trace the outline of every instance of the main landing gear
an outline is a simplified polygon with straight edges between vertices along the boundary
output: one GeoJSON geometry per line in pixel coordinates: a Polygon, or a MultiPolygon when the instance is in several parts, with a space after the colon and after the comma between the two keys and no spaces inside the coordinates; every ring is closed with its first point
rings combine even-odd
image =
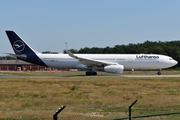
{"type": "Polygon", "coordinates": [[[159,71],[158,69],[157,75],[161,75],[160,69],[159,71]]]}
{"type": "Polygon", "coordinates": [[[97,72],[87,71],[86,74],[88,76],[95,75],[93,76],[97,75],[97,72]]]}

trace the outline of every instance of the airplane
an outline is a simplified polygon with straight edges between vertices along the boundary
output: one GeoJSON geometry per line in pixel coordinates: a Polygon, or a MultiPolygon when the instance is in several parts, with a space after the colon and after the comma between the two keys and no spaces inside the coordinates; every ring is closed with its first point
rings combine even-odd
{"type": "Polygon", "coordinates": [[[159,75],[161,74],[160,70],[162,69],[171,67],[177,64],[178,62],[171,57],[163,55],[157,54],[74,54],[67,50],[67,54],[44,54],[37,52],[30,47],[26,42],[17,35],[14,31],[7,30],[5,31],[15,53],[15,54],[10,53],[6,53],[21,60],[31,63],[43,66],[55,68],[60,69],[78,69],[87,70],[86,75],[97,75],[97,71],[102,71],[112,73],[123,73],[124,70],[129,69],[134,69],[143,70],[148,69],[148,70],[152,69],[156,69],[158,70],[157,74],[159,75]]]}

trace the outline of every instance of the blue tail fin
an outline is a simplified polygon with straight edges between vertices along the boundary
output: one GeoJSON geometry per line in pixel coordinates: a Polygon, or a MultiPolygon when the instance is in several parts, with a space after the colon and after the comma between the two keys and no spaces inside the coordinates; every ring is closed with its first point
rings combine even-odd
{"type": "Polygon", "coordinates": [[[15,53],[15,54],[19,55],[26,54],[34,53],[34,52],[21,38],[13,31],[6,31],[6,33],[11,43],[13,49],[15,53]]]}
{"type": "Polygon", "coordinates": [[[24,42],[26,41],[24,41],[13,31],[6,31],[6,33],[8,37],[14,51],[18,59],[19,59],[32,63],[40,65],[47,66],[37,55],[35,51],[29,46],[28,45],[28,44],[24,42]]]}

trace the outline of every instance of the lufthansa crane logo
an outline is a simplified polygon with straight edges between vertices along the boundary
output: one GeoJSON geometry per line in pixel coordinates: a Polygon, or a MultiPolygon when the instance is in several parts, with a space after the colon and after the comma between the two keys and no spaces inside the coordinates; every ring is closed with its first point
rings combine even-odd
{"type": "Polygon", "coordinates": [[[20,40],[18,40],[14,42],[13,47],[15,51],[20,52],[24,50],[25,46],[25,44],[20,40]]]}

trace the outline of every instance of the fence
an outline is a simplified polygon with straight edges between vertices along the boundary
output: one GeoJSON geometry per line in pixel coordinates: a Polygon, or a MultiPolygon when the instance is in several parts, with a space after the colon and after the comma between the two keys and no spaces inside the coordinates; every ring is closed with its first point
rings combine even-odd
{"type": "MultiPolygon", "coordinates": [[[[58,120],[127,120],[130,118],[126,117],[127,118],[123,118],[126,113],[128,117],[128,110],[127,112],[118,113],[114,112],[104,113],[100,113],[100,115],[99,116],[95,115],[81,115],[65,116],[60,117],[62,116],[60,116],[59,115],[58,120]],[[102,115],[105,114],[107,115],[102,115]]],[[[149,117],[145,116],[140,117],[142,118],[132,117],[133,120],[179,120],[180,118],[180,113],[176,114],[167,115],[159,116],[151,116],[149,117]]],[[[25,118],[21,117],[13,118],[0,118],[0,120],[53,120],[53,116],[51,117],[45,118],[41,117],[43,118],[25,118]]]]}
{"type": "Polygon", "coordinates": [[[179,111],[180,111],[180,107],[179,105],[174,107],[169,107],[153,108],[155,109],[149,108],[143,109],[132,106],[136,103],[134,101],[134,103],[129,106],[132,107],[131,112],[132,113],[128,113],[131,111],[127,108],[126,110],[119,110],[112,112],[97,112],[99,111],[88,113],[83,113],[79,115],[70,115],[66,114],[69,112],[68,106],[65,110],[65,106],[62,106],[63,109],[58,109],[55,113],[55,110],[53,109],[47,109],[47,112],[45,113],[38,113],[41,114],[52,113],[52,112],[56,114],[53,114],[48,117],[40,117],[38,118],[33,117],[26,118],[28,117],[18,117],[12,118],[14,117],[2,118],[0,116],[0,120],[54,120],[52,119],[57,120],[163,120],[176,120],[180,119],[180,112],[176,112],[179,111]],[[53,115],[57,115],[57,119],[55,116],[53,115]],[[62,113],[59,112],[63,111],[62,112],[62,113]],[[60,113],[59,115],[57,114],[60,113]],[[132,117],[129,117],[130,116],[132,117]]]}
{"type": "MultiPolygon", "coordinates": [[[[179,111],[180,111],[180,108],[170,109],[172,108],[168,108],[150,109],[146,109],[132,108],[132,112],[131,114],[132,120],[168,120],[179,120],[180,118],[180,112],[176,112],[179,111]]],[[[80,115],[69,115],[63,114],[68,112],[69,111],[65,110],[69,108],[67,107],[59,114],[57,120],[129,120],[129,110],[120,110],[117,112],[98,112],[84,113],[80,115]]],[[[35,116],[32,118],[23,117],[11,118],[1,118],[0,116],[0,120],[53,120],[53,114],[49,117],[44,118],[44,117],[35,118],[35,116]]],[[[55,113],[55,110],[54,111],[55,113]]]]}

